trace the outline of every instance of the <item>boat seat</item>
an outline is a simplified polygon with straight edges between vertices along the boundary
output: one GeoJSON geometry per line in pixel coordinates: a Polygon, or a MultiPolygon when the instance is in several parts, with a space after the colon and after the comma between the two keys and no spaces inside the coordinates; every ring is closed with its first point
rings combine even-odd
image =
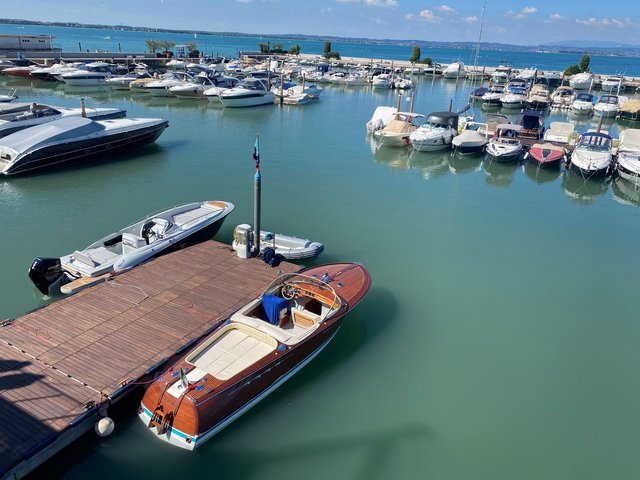
{"type": "Polygon", "coordinates": [[[248,317],[241,315],[232,317],[232,321],[255,328],[255,329],[268,335],[282,343],[286,343],[291,338],[291,334],[283,330],[279,327],[268,323],[263,320],[253,317],[248,317]]]}
{"type": "Polygon", "coordinates": [[[321,317],[314,313],[304,310],[293,308],[291,312],[292,319],[294,324],[305,328],[309,328],[320,322],[321,317]]]}
{"type": "Polygon", "coordinates": [[[93,268],[103,265],[113,263],[120,256],[116,253],[111,251],[104,247],[96,247],[98,248],[88,249],[83,252],[75,251],[72,256],[73,256],[74,262],[93,268]]]}
{"type": "Polygon", "coordinates": [[[135,235],[131,233],[126,232],[122,234],[122,244],[123,254],[127,254],[140,248],[145,246],[146,244],[145,240],[141,237],[135,235]]]}

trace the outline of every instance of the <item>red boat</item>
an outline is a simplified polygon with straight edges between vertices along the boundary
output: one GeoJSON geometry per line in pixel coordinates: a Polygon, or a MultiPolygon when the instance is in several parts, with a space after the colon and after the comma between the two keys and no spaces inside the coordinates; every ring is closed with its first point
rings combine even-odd
{"type": "Polygon", "coordinates": [[[30,66],[18,66],[14,67],[10,67],[2,70],[3,75],[18,77],[30,77],[31,71],[36,67],[30,66]]]}
{"type": "Polygon", "coordinates": [[[531,146],[524,158],[530,158],[540,165],[540,167],[552,168],[556,168],[560,166],[561,162],[566,162],[567,158],[567,152],[563,147],[547,142],[545,143],[536,143],[531,146]]]}
{"type": "Polygon", "coordinates": [[[245,306],[220,325],[198,346],[152,383],[144,395],[138,413],[142,421],[161,439],[182,448],[193,450],[264,398],[309,362],[327,345],[337,332],[344,316],[363,298],[370,286],[371,280],[368,271],[358,263],[335,263],[310,268],[298,273],[282,275],[269,285],[262,295],[245,306]]]}

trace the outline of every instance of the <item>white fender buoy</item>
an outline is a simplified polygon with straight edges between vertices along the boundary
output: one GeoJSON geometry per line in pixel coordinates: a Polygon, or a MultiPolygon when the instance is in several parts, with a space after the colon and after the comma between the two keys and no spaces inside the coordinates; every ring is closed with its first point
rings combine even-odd
{"type": "Polygon", "coordinates": [[[103,417],[97,422],[94,427],[96,434],[101,437],[105,437],[109,435],[114,431],[115,425],[113,420],[109,417],[103,417]]]}

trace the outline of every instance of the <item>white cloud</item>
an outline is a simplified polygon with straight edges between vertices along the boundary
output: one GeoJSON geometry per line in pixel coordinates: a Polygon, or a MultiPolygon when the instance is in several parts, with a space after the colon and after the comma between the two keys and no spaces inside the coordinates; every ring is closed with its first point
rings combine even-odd
{"type": "Polygon", "coordinates": [[[622,29],[628,27],[638,27],[639,25],[633,22],[630,18],[626,18],[623,20],[612,18],[599,18],[591,17],[587,19],[575,19],[576,23],[589,27],[614,27],[622,29]]]}
{"type": "Polygon", "coordinates": [[[237,3],[241,3],[246,4],[251,3],[254,1],[252,0],[236,0],[237,3]]]}
{"type": "Polygon", "coordinates": [[[335,0],[339,3],[347,3],[362,4],[368,7],[395,8],[399,6],[397,0],[335,0]]]}
{"type": "Polygon", "coordinates": [[[330,7],[323,9],[320,10],[320,14],[323,16],[332,13],[332,8],[330,7]]]}
{"type": "Polygon", "coordinates": [[[452,14],[456,13],[456,10],[453,8],[447,5],[442,5],[438,7],[435,8],[443,13],[452,14]]]}
{"type": "Polygon", "coordinates": [[[405,19],[409,21],[411,21],[415,19],[415,15],[411,13],[409,13],[405,15],[405,19]]]}
{"type": "Polygon", "coordinates": [[[527,6],[518,12],[515,12],[511,10],[505,13],[505,16],[510,18],[517,19],[523,19],[530,15],[534,14],[538,12],[538,8],[531,6],[527,6]]]}
{"type": "Polygon", "coordinates": [[[469,16],[467,17],[463,17],[462,20],[463,22],[468,23],[476,23],[478,20],[479,19],[475,16],[469,16]]]}
{"type": "Polygon", "coordinates": [[[559,21],[566,20],[566,17],[563,16],[557,13],[556,13],[549,15],[549,20],[554,21],[559,21]]]}
{"type": "Polygon", "coordinates": [[[439,17],[435,16],[433,12],[430,10],[427,9],[420,11],[418,15],[420,19],[427,22],[428,23],[436,23],[441,20],[440,19],[439,17]]]}

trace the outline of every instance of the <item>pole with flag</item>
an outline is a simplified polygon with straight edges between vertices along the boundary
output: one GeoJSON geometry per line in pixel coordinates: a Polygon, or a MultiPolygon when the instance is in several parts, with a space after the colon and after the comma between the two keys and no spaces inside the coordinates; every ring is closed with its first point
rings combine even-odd
{"type": "Polygon", "coordinates": [[[254,190],[254,239],[252,249],[252,256],[257,257],[260,252],[260,228],[261,206],[261,175],[260,166],[259,143],[259,136],[257,133],[254,149],[253,158],[255,161],[254,190]]]}
{"type": "Polygon", "coordinates": [[[189,385],[189,382],[184,371],[182,367],[180,367],[179,374],[180,381],[183,388],[188,389],[189,385]]]}

